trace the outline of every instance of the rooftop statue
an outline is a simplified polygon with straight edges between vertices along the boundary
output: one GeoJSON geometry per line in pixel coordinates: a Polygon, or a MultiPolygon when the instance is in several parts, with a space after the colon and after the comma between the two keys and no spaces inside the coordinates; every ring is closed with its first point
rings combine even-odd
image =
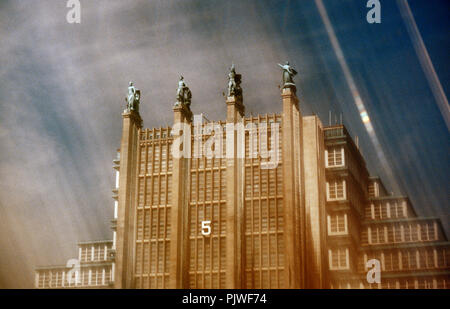
{"type": "Polygon", "coordinates": [[[128,112],[133,111],[139,112],[140,94],[140,90],[136,89],[132,82],[130,81],[128,89],[128,93],[126,98],[127,106],[127,110],[128,112]]]}
{"type": "Polygon", "coordinates": [[[242,94],[242,90],[240,86],[241,80],[241,74],[236,74],[234,64],[232,64],[228,77],[229,78],[227,95],[228,97],[235,96],[241,96],[242,94]]]}
{"type": "Polygon", "coordinates": [[[184,81],[184,77],[180,75],[180,79],[178,83],[177,95],[176,100],[177,98],[177,102],[175,103],[176,107],[178,105],[185,105],[188,107],[190,107],[192,95],[190,90],[186,85],[184,81]]]}
{"type": "Polygon", "coordinates": [[[288,61],[286,61],[285,65],[278,64],[283,70],[283,89],[286,88],[295,87],[295,82],[294,84],[293,78],[297,73],[297,71],[290,66],[288,61]]]}

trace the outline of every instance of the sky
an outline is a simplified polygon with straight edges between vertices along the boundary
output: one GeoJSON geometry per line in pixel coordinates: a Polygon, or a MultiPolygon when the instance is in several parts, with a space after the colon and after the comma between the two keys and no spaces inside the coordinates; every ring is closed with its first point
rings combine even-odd
{"type": "MultiPolygon", "coordinates": [[[[79,241],[113,239],[110,224],[113,214],[112,189],[114,185],[112,162],[121,139],[121,113],[124,108],[128,82],[132,80],[141,93],[140,112],[146,127],[170,126],[173,118],[172,110],[180,73],[193,94],[191,109],[196,114],[203,113],[211,120],[224,119],[226,107],[222,93],[226,90],[228,69],[233,61],[241,78],[247,114],[279,113],[281,109],[280,91],[281,72],[277,64],[289,60],[300,74],[295,77],[302,115],[317,114],[326,126],[332,111],[332,123],[342,115],[344,124],[353,137],[357,137],[371,175],[379,175],[394,195],[407,195],[419,215],[440,218],[449,236],[450,135],[408,32],[396,1],[381,1],[381,24],[369,24],[366,20],[366,0],[323,0],[324,6],[350,72],[368,113],[379,143],[377,149],[366,130],[318,9],[316,0],[288,1],[190,1],[125,1],[115,0],[81,1],[81,24],[68,24],[66,0],[19,1],[0,0],[0,288],[33,288],[34,267],[41,265],[62,265],[77,255],[76,245],[79,241]],[[393,174],[387,173],[378,155],[381,149],[393,174]]],[[[448,97],[450,77],[448,0],[409,0],[409,5],[444,92],[448,97]]]]}

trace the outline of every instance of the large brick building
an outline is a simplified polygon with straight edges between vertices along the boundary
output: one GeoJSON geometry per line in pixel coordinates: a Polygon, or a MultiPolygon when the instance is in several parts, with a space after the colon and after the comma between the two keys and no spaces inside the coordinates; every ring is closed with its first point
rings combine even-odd
{"type": "Polygon", "coordinates": [[[370,177],[358,148],[342,125],[325,127],[317,116],[302,116],[294,84],[286,83],[281,91],[280,114],[245,117],[239,74],[236,91],[229,91],[224,101],[227,111],[225,121],[210,122],[201,116],[193,116],[190,107],[190,92],[181,77],[179,91],[188,91],[188,96],[179,95],[173,109],[174,127],[145,129],[138,111],[139,97],[135,108],[129,106],[123,113],[123,128],[119,157],[115,162],[117,178],[115,191],[114,246],[115,252],[115,288],[366,288],[371,287],[394,288],[449,288],[449,244],[438,219],[417,217],[407,198],[388,195],[379,178],[370,177]],[[374,257],[381,262],[381,283],[368,284],[366,262],[374,257]]]}
{"type": "Polygon", "coordinates": [[[407,197],[388,195],[379,178],[370,177],[361,153],[343,125],[323,126],[318,116],[302,116],[294,82],[284,75],[279,114],[246,117],[239,77],[232,67],[228,92],[223,102],[227,110],[225,120],[212,122],[201,115],[193,115],[190,109],[191,92],[181,77],[173,112],[174,122],[172,127],[145,129],[139,113],[140,92],[130,83],[127,109],[122,114],[123,122],[121,142],[114,168],[116,172],[116,184],[113,192],[114,206],[111,280],[116,288],[450,288],[450,246],[438,218],[421,218],[416,215],[407,197]],[[366,265],[372,258],[380,261],[381,283],[369,283],[366,276],[369,269],[366,265]]]}

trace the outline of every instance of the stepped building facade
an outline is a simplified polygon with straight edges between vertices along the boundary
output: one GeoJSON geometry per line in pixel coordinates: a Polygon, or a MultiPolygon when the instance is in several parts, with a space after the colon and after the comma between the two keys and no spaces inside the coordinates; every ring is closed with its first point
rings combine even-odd
{"type": "Polygon", "coordinates": [[[69,260],[66,265],[37,267],[35,270],[35,287],[39,289],[85,288],[111,288],[113,282],[112,263],[110,255],[113,241],[109,240],[96,241],[82,242],[78,243],[78,255],[77,259],[69,260]]]}
{"type": "Polygon", "coordinates": [[[404,196],[395,196],[388,194],[379,178],[369,176],[363,158],[344,127],[340,126],[326,127],[324,131],[325,149],[326,191],[327,233],[328,262],[331,288],[399,288],[403,289],[450,288],[450,245],[438,218],[426,218],[417,216],[408,198],[404,196]],[[367,273],[372,267],[367,265],[372,258],[379,261],[381,279],[377,282],[368,283],[367,273]]]}
{"type": "Polygon", "coordinates": [[[193,115],[190,108],[192,95],[181,76],[173,111],[173,127],[145,129],[139,113],[140,93],[130,82],[126,108],[123,113],[122,135],[117,159],[113,161],[116,174],[116,184],[114,190],[113,242],[111,246],[111,279],[115,288],[413,288],[450,288],[450,246],[438,218],[418,218],[407,197],[388,195],[380,179],[369,175],[362,155],[343,125],[324,126],[317,116],[303,116],[293,80],[296,71],[288,63],[282,65],[283,75],[279,114],[252,116],[245,116],[241,78],[232,66],[229,75],[228,89],[223,103],[226,107],[225,120],[211,122],[201,115],[193,115]],[[374,259],[378,264],[379,280],[372,281],[368,279],[374,259]]]}

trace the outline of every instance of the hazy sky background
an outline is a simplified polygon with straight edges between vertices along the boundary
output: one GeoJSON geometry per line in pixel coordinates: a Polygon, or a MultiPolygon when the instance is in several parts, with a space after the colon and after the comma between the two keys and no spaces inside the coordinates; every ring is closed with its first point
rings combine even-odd
{"type": "MultiPolygon", "coordinates": [[[[65,264],[68,259],[77,256],[76,245],[77,241],[113,239],[109,224],[114,212],[111,191],[114,184],[112,161],[121,139],[121,112],[124,108],[128,82],[132,80],[141,91],[141,113],[145,127],[171,125],[178,78],[182,73],[193,94],[192,109],[194,113],[205,113],[210,120],[225,119],[225,105],[222,93],[226,88],[228,68],[233,61],[243,80],[244,102],[247,114],[280,113],[281,103],[278,86],[281,82],[281,71],[276,64],[289,60],[299,73],[296,79],[302,114],[317,114],[328,125],[328,111],[333,110],[333,118],[343,112],[343,120],[352,136],[358,135],[362,152],[372,175],[380,175],[388,186],[394,180],[386,178],[362,122],[314,2],[310,0],[294,1],[82,1],[81,24],[66,23],[66,0],[26,1],[0,0],[0,288],[33,287],[34,267],[38,265],[65,264]]],[[[382,24],[367,24],[366,19],[366,0],[324,1],[328,14],[389,163],[401,188],[396,194],[409,195],[419,215],[440,217],[449,234],[449,164],[450,136],[419,62],[395,1],[382,1],[382,24]]],[[[450,40],[449,1],[411,1],[410,6],[442,85],[448,97],[450,76],[449,58],[450,40]]]]}

